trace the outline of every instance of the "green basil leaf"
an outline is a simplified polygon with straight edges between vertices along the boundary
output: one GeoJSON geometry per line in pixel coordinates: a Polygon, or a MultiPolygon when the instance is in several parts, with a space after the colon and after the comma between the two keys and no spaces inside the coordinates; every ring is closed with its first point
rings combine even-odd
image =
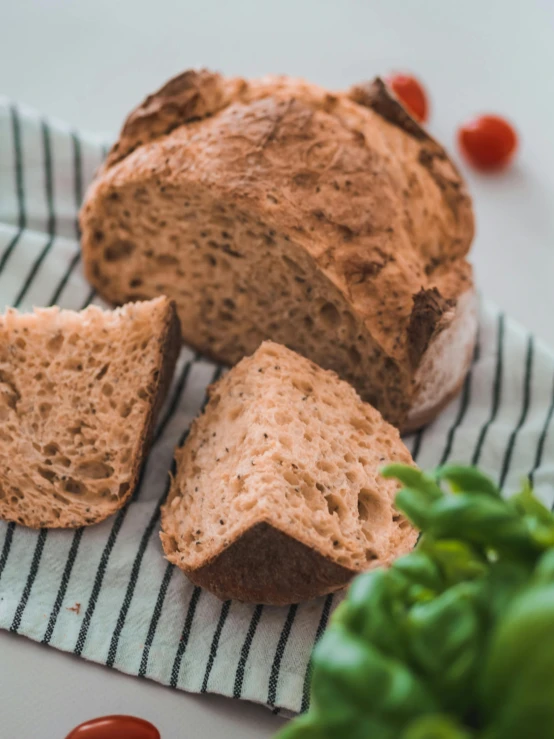
{"type": "Polygon", "coordinates": [[[439,467],[434,471],[433,476],[437,481],[446,480],[449,484],[454,492],[476,493],[486,495],[493,497],[500,497],[500,491],[494,482],[477,468],[451,464],[439,467]]]}
{"type": "Polygon", "coordinates": [[[314,651],[313,658],[312,697],[314,707],[321,719],[346,725],[349,721],[369,717],[389,725],[397,731],[409,721],[423,713],[436,711],[437,704],[422,682],[400,661],[385,656],[372,644],[350,633],[343,625],[338,624],[326,632],[314,651]]]}
{"type": "Polygon", "coordinates": [[[464,728],[453,718],[449,716],[440,714],[427,716],[417,719],[403,732],[401,739],[470,739],[475,735],[464,728]]]}
{"type": "Polygon", "coordinates": [[[486,663],[481,680],[481,709],[489,724],[486,736],[491,739],[518,739],[529,736],[535,739],[551,739],[553,735],[554,719],[553,681],[554,669],[554,640],[552,636],[554,625],[554,584],[526,588],[513,602],[493,633],[486,663]]]}
{"type": "Polygon", "coordinates": [[[427,494],[418,489],[404,487],[396,494],[395,503],[397,509],[405,514],[412,523],[423,532],[427,530],[429,524],[431,507],[434,501],[429,499],[427,494]]]}
{"type": "Polygon", "coordinates": [[[328,718],[324,719],[313,710],[306,714],[302,715],[291,721],[277,734],[275,739],[340,739],[344,737],[351,739],[366,739],[370,737],[378,737],[382,739],[396,739],[397,735],[395,728],[389,726],[384,722],[366,715],[361,717],[357,714],[347,721],[342,721],[337,717],[328,718]]]}
{"type": "Polygon", "coordinates": [[[492,628],[505,614],[514,598],[522,589],[526,587],[532,572],[532,567],[524,561],[501,560],[491,564],[486,577],[486,589],[484,596],[483,610],[487,615],[488,627],[492,628]]]}
{"type": "Polygon", "coordinates": [[[421,675],[444,709],[463,713],[472,704],[476,682],[486,636],[481,615],[480,595],[484,587],[482,583],[462,582],[450,588],[433,600],[413,606],[406,619],[407,637],[406,641],[410,663],[415,672],[421,675]]]}
{"type": "Polygon", "coordinates": [[[538,553],[539,549],[533,540],[525,523],[517,513],[509,508],[504,500],[461,493],[454,496],[448,496],[434,503],[428,513],[428,530],[434,538],[460,539],[482,547],[498,549],[509,556],[530,556],[538,553]]]}
{"type": "Polygon", "coordinates": [[[534,583],[539,584],[554,583],[554,549],[550,549],[543,554],[538,563],[535,569],[533,577],[534,583]]]}
{"type": "Polygon", "coordinates": [[[415,585],[419,585],[428,589],[430,593],[435,592],[440,592],[443,588],[443,578],[440,570],[433,558],[426,552],[419,549],[396,560],[392,566],[392,570],[402,574],[406,581],[415,585]]]}
{"type": "Polygon", "coordinates": [[[549,509],[544,506],[534,495],[530,483],[526,480],[522,491],[513,495],[507,499],[507,504],[521,514],[530,516],[534,518],[538,521],[548,526],[554,526],[554,517],[549,509]]]}
{"type": "Polygon", "coordinates": [[[418,551],[424,552],[440,573],[443,584],[443,589],[464,580],[471,580],[483,576],[488,572],[489,564],[483,553],[467,543],[456,539],[435,539],[429,535],[425,535],[419,542],[418,551]]]}
{"type": "Polygon", "coordinates": [[[275,739],[331,739],[334,735],[327,730],[320,722],[316,714],[312,712],[301,715],[294,720],[288,722],[282,730],[276,735],[275,739]]]}
{"type": "Polygon", "coordinates": [[[545,550],[554,546],[554,525],[546,526],[533,518],[527,517],[527,525],[531,538],[539,549],[545,550]]]}
{"type": "Polygon", "coordinates": [[[354,580],[350,588],[347,600],[341,604],[341,611],[333,615],[333,624],[341,624],[366,641],[371,643],[387,654],[401,659],[404,651],[396,623],[397,619],[396,610],[402,601],[401,595],[404,583],[398,581],[390,570],[373,570],[362,574],[354,580]]]}
{"type": "Polygon", "coordinates": [[[381,475],[386,478],[393,478],[398,480],[405,486],[418,491],[426,496],[428,500],[432,500],[440,498],[443,494],[436,482],[417,468],[412,466],[396,463],[385,466],[381,471],[381,475]]]}

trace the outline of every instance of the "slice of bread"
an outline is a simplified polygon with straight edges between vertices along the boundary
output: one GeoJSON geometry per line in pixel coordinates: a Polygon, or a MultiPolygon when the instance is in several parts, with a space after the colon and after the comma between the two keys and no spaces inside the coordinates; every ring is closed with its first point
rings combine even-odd
{"type": "Polygon", "coordinates": [[[0,317],[0,518],[32,527],[76,527],[101,521],[124,505],[133,492],[151,439],[155,419],[172,377],[181,342],[179,323],[173,301],[163,297],[147,302],[130,304],[114,311],[105,311],[92,305],[79,313],[56,308],[38,309],[28,315],[12,310],[0,317]]]}
{"type": "Polygon", "coordinates": [[[162,516],[162,540],[167,559],[182,569],[192,581],[220,597],[260,603],[282,605],[309,599],[344,587],[355,574],[370,567],[387,563],[414,546],[417,533],[393,506],[397,483],[379,477],[380,466],[392,461],[411,462],[411,458],[396,429],[383,420],[379,412],[363,402],[348,384],[283,346],[265,341],[252,357],[244,359],[211,389],[206,411],[194,422],[185,445],[176,452],[177,470],[162,516]]]}
{"type": "Polygon", "coordinates": [[[218,361],[233,364],[254,351],[263,339],[272,339],[337,372],[392,423],[407,431],[425,423],[460,389],[471,359],[476,331],[476,301],[471,268],[466,259],[473,235],[473,209],[463,181],[444,149],[411,118],[381,81],[335,93],[298,79],[271,77],[250,81],[230,79],[205,71],[189,71],[175,78],[131,113],[103,168],[89,190],[81,215],[83,255],[87,277],[103,297],[116,304],[164,293],[176,300],[186,342],[218,361]]]}

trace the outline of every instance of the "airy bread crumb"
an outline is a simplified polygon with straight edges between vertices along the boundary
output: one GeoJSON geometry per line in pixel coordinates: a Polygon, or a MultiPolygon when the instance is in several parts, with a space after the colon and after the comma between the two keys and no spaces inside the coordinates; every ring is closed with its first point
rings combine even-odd
{"type": "Polygon", "coordinates": [[[104,311],[93,305],[80,312],[50,308],[23,315],[11,309],[0,318],[0,518],[33,527],[76,527],[101,521],[124,505],[133,492],[143,459],[148,449],[154,421],[172,376],[180,344],[180,331],[174,303],[163,296],[152,301],[130,304],[113,311],[104,311]]]}

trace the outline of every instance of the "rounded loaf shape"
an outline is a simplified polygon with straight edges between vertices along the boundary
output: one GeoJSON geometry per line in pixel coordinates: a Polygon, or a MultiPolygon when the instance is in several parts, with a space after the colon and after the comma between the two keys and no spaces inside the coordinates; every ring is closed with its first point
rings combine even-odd
{"type": "Polygon", "coordinates": [[[0,518],[32,527],[77,527],[101,521],[123,506],[134,491],[142,464],[149,447],[157,414],[170,383],[181,344],[179,325],[174,303],[163,297],[151,301],[127,305],[112,312],[91,306],[80,312],[50,308],[23,315],[12,309],[0,317],[0,518]]]}
{"type": "Polygon", "coordinates": [[[418,534],[393,506],[398,483],[380,477],[379,468],[390,461],[411,462],[411,458],[396,429],[382,419],[381,413],[362,401],[350,385],[283,346],[265,341],[252,357],[244,359],[210,389],[210,399],[204,413],[193,423],[187,441],[176,453],[177,468],[162,516],[162,543],[168,560],[182,569],[193,582],[204,587],[223,599],[233,598],[250,602],[284,605],[316,597],[344,587],[355,574],[370,567],[388,563],[414,546],[418,534]]]}
{"type": "Polygon", "coordinates": [[[465,258],[473,236],[473,210],[462,179],[442,147],[413,120],[380,79],[337,94],[297,79],[273,76],[249,82],[205,71],[185,71],[152,95],[130,115],[88,194],[81,213],[83,257],[88,278],[100,293],[114,304],[164,293],[176,300],[185,342],[217,360],[231,365],[255,350],[267,337],[286,345],[347,380],[392,423],[406,431],[429,421],[460,388],[471,359],[476,330],[476,304],[471,269],[465,258]]]}

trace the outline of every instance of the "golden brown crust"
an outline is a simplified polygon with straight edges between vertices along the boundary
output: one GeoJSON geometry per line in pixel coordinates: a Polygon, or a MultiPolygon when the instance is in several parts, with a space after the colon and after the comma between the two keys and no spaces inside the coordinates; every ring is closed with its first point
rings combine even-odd
{"type": "Polygon", "coordinates": [[[449,316],[455,304],[453,300],[445,299],[435,287],[428,289],[423,288],[413,296],[413,306],[408,327],[408,344],[410,361],[414,369],[418,367],[423,356],[433,338],[441,329],[444,324],[449,322],[449,316]]]}
{"type": "Polygon", "coordinates": [[[216,112],[227,105],[234,86],[229,84],[218,74],[203,70],[188,70],[170,80],[156,92],[146,98],[126,119],[119,138],[110,151],[105,166],[110,167],[124,158],[139,146],[169,133],[178,126],[201,119],[216,112]]]}
{"type": "Polygon", "coordinates": [[[472,360],[478,325],[478,300],[474,289],[469,289],[459,297],[457,302],[435,303],[436,296],[422,296],[422,304],[419,309],[421,320],[426,325],[421,334],[429,337],[424,347],[415,376],[415,384],[416,390],[412,407],[403,427],[403,431],[416,428],[430,421],[449,402],[453,399],[462,385],[472,360]],[[426,302],[431,297],[431,303],[426,302]]]}
{"type": "Polygon", "coordinates": [[[459,394],[463,386],[468,371],[471,365],[471,357],[470,361],[465,360],[463,376],[460,382],[448,394],[441,396],[435,404],[427,408],[408,417],[402,430],[402,434],[405,435],[415,432],[431,423],[459,394]]]}
{"type": "Polygon", "coordinates": [[[173,376],[176,363],[180,353],[182,341],[180,325],[174,301],[170,301],[166,321],[165,330],[160,338],[160,355],[161,361],[156,381],[152,391],[152,398],[150,411],[146,419],[141,435],[140,450],[135,459],[131,476],[130,489],[124,500],[112,511],[108,515],[120,508],[131,498],[135,491],[142,467],[147,459],[155,429],[157,417],[167,395],[173,376]]]}
{"type": "Polygon", "coordinates": [[[423,127],[415,120],[387,86],[381,78],[377,77],[374,80],[358,84],[350,88],[349,95],[353,100],[359,104],[374,110],[386,120],[420,141],[431,141],[432,139],[423,127]]]}
{"type": "MultiPolygon", "coordinates": [[[[109,271],[93,238],[107,201],[118,191],[157,186],[162,180],[169,189],[196,187],[201,172],[202,186],[216,202],[241,209],[309,254],[319,271],[338,289],[389,362],[387,376],[395,375],[397,412],[386,416],[402,427],[415,391],[413,379],[418,363],[413,348],[425,346],[426,337],[416,335],[422,323],[413,319],[414,295],[436,291],[443,300],[455,302],[472,284],[470,270],[465,258],[473,236],[472,205],[461,177],[442,147],[415,123],[381,81],[354,87],[347,93],[330,94],[320,87],[285,77],[270,77],[249,82],[223,79],[217,75],[188,72],[168,84],[171,95],[184,96],[183,108],[167,106],[162,92],[132,115],[148,133],[138,139],[154,141],[122,159],[119,152],[90,191],[82,216],[83,248],[88,277],[106,296],[120,300],[127,297],[105,282],[109,271]],[[203,103],[194,115],[188,114],[189,96],[198,96],[198,74],[208,75],[217,102],[203,103]],[[211,114],[197,121],[208,108],[211,114]]],[[[122,132],[121,151],[131,152],[137,141],[129,121],[122,132]]],[[[364,397],[369,398],[366,389],[358,387],[364,397]]],[[[184,336],[192,344],[196,337],[184,336]]]]}
{"type": "Polygon", "coordinates": [[[472,239],[474,227],[472,205],[459,172],[441,145],[429,135],[427,131],[412,117],[381,78],[377,77],[373,81],[354,86],[349,93],[353,100],[374,110],[387,121],[422,143],[418,158],[420,164],[428,169],[431,176],[441,190],[446,203],[451,209],[458,224],[461,237],[472,239]]]}
{"type": "MultiPolygon", "coordinates": [[[[270,605],[286,605],[310,599],[344,588],[357,573],[334,562],[266,522],[260,522],[245,531],[207,564],[195,570],[184,570],[188,578],[195,584],[205,588],[223,600],[232,599],[270,605]]],[[[179,553],[169,553],[167,540],[162,533],[162,540],[169,561],[180,567],[179,553]]]]}

